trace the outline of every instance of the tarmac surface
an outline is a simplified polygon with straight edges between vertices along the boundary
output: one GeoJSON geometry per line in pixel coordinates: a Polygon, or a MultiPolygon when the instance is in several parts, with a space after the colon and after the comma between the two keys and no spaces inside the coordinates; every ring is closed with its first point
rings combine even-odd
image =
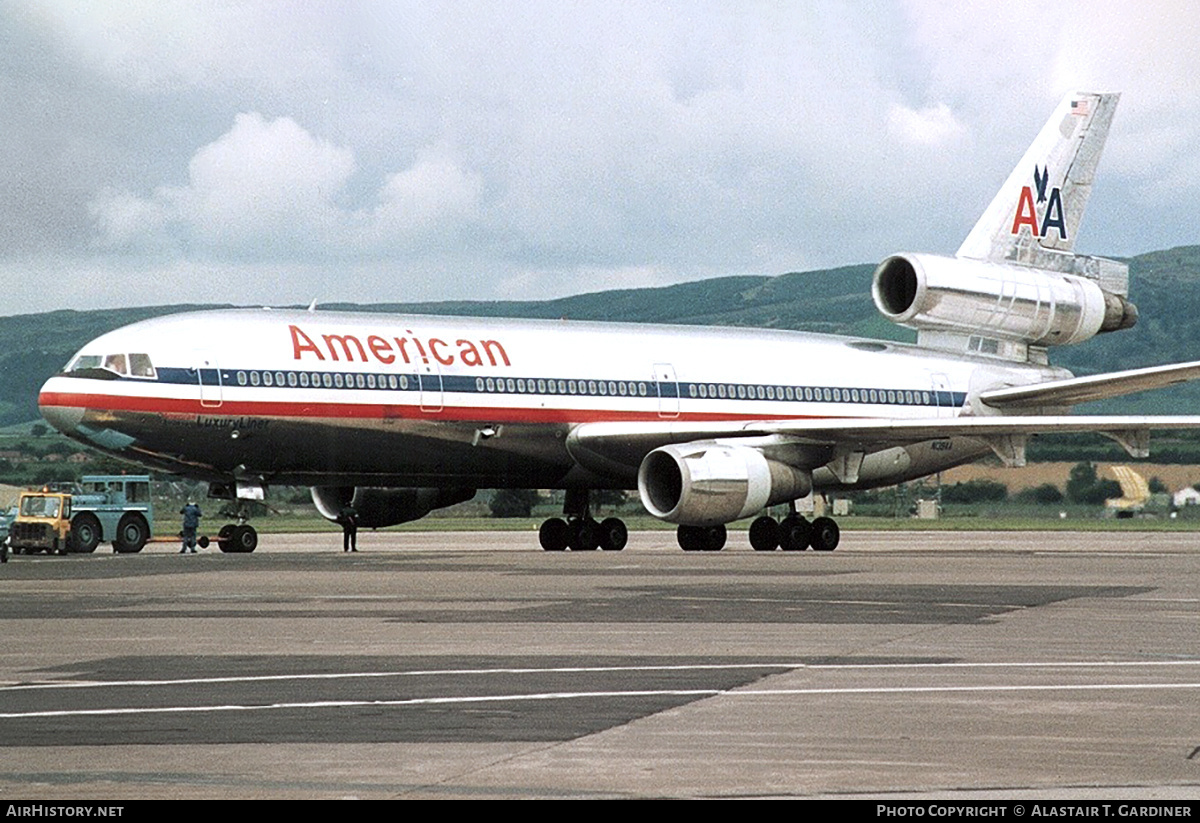
{"type": "Polygon", "coordinates": [[[263,536],[253,555],[178,555],[166,544],[129,556],[14,557],[0,569],[0,800],[178,798],[704,797],[1087,798],[1196,799],[1200,787],[1200,535],[1184,533],[989,533],[847,532],[835,553],[753,553],[741,533],[720,553],[682,553],[670,532],[635,533],[623,553],[544,553],[532,533],[360,533],[360,553],[342,554],[339,532],[263,536]]]}

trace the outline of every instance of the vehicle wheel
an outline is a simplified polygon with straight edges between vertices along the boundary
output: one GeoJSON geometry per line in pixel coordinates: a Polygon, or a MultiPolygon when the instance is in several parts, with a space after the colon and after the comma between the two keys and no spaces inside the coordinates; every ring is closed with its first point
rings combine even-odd
{"type": "Polygon", "coordinates": [[[748,537],[753,549],[757,551],[773,551],[779,546],[780,526],[771,516],[761,516],[753,521],[749,529],[748,537]]]}
{"type": "Polygon", "coordinates": [[[835,521],[826,517],[819,517],[812,522],[812,534],[810,540],[813,548],[818,551],[833,551],[837,546],[840,539],[840,530],[835,521]]]}
{"type": "Polygon", "coordinates": [[[234,530],[237,527],[233,524],[225,524],[219,531],[217,541],[220,552],[227,553],[235,551],[232,539],[234,530]]]}
{"type": "Polygon", "coordinates": [[[570,532],[569,547],[574,551],[594,551],[599,547],[600,541],[599,523],[590,518],[581,518],[569,524],[570,532]]]}
{"type": "Polygon", "coordinates": [[[210,545],[210,539],[205,535],[198,537],[197,544],[200,548],[205,549],[210,545]]]}
{"type": "Polygon", "coordinates": [[[114,547],[118,553],[136,553],[141,551],[149,537],[149,529],[145,519],[138,513],[126,513],[119,522],[114,547]]]}
{"type": "Polygon", "coordinates": [[[0,564],[8,562],[8,547],[7,542],[0,542],[0,564]]]}
{"type": "Polygon", "coordinates": [[[799,516],[788,516],[780,525],[780,546],[785,551],[803,551],[808,548],[812,535],[812,526],[806,518],[799,516]]]}
{"type": "Polygon", "coordinates": [[[257,546],[258,539],[256,530],[252,526],[246,525],[240,525],[234,527],[231,537],[232,551],[238,553],[250,553],[254,551],[257,546]]]}
{"type": "Polygon", "coordinates": [[[100,523],[95,516],[89,513],[80,513],[73,518],[71,525],[70,541],[69,543],[70,551],[78,553],[93,553],[101,541],[102,536],[100,523]]]}
{"type": "Polygon", "coordinates": [[[570,536],[570,528],[568,523],[560,518],[550,518],[543,522],[539,530],[539,542],[544,551],[562,551],[567,548],[570,536]]]}
{"type": "Polygon", "coordinates": [[[599,526],[599,540],[601,549],[607,551],[620,551],[626,546],[628,539],[628,530],[623,521],[618,518],[610,517],[601,522],[599,526]]]}

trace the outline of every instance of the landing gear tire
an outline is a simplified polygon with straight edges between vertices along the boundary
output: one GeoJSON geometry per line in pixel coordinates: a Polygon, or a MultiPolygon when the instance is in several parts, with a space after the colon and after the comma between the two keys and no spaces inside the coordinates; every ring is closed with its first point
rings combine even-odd
{"type": "Polygon", "coordinates": [[[621,551],[628,543],[628,530],[623,521],[618,518],[611,517],[602,521],[599,525],[599,544],[601,549],[605,551],[621,551]]]}
{"type": "Polygon", "coordinates": [[[812,524],[812,532],[810,540],[813,549],[819,551],[831,551],[836,548],[840,540],[840,530],[835,521],[827,517],[817,517],[812,524]]]}
{"type": "Polygon", "coordinates": [[[722,525],[703,527],[682,525],[677,528],[677,541],[681,549],[685,551],[719,551],[723,548],[727,538],[726,526],[722,525]]]}
{"type": "Polygon", "coordinates": [[[115,552],[123,554],[140,552],[149,538],[149,528],[145,520],[139,513],[128,513],[119,521],[116,538],[113,544],[115,552]]]}
{"type": "Polygon", "coordinates": [[[749,529],[748,537],[753,549],[757,551],[773,551],[779,546],[780,530],[779,524],[772,518],[768,516],[761,516],[753,521],[749,529]]]}
{"type": "Polygon", "coordinates": [[[571,530],[569,542],[569,546],[572,551],[594,551],[600,547],[600,529],[596,521],[590,518],[581,518],[568,524],[571,530]]]}
{"type": "Polygon", "coordinates": [[[70,538],[68,545],[71,552],[78,553],[93,553],[101,541],[101,525],[95,516],[89,513],[80,513],[72,520],[70,538]]]}
{"type": "Polygon", "coordinates": [[[226,524],[219,529],[217,541],[219,550],[223,553],[228,553],[236,551],[233,545],[232,536],[233,538],[233,532],[236,527],[234,524],[226,524]]]}
{"type": "Polygon", "coordinates": [[[569,524],[561,518],[550,518],[543,522],[539,530],[539,542],[544,551],[564,551],[568,546],[571,532],[569,524]]]}
{"type": "Polygon", "coordinates": [[[236,553],[250,553],[254,551],[257,546],[258,540],[256,531],[251,525],[244,524],[234,526],[230,536],[230,540],[231,546],[230,551],[236,553]]]}
{"type": "Polygon", "coordinates": [[[781,548],[785,551],[804,551],[810,544],[812,537],[812,523],[800,516],[789,516],[783,520],[780,526],[780,537],[779,541],[781,548]]]}

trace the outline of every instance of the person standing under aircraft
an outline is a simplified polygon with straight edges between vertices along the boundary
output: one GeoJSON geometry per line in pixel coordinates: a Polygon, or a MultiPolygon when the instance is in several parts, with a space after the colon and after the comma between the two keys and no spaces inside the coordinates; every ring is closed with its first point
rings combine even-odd
{"type": "Polygon", "coordinates": [[[182,527],[182,544],[181,553],[196,553],[197,531],[202,512],[194,500],[190,500],[180,512],[183,516],[182,527]]]}
{"type": "Polygon", "coordinates": [[[343,548],[344,552],[357,552],[356,544],[357,526],[357,512],[351,505],[345,505],[339,513],[338,522],[342,525],[343,531],[343,548]]]}

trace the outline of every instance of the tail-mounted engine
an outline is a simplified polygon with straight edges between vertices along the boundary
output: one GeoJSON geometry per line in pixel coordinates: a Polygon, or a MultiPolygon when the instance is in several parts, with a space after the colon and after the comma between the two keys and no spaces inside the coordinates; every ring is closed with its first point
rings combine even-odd
{"type": "Polygon", "coordinates": [[[310,489],[313,503],[324,518],[337,522],[344,507],[351,506],[355,511],[359,525],[369,528],[381,528],[419,519],[435,509],[448,506],[471,499],[475,493],[475,489],[453,488],[384,488],[337,486],[317,486],[310,489]]]}
{"type": "Polygon", "coordinates": [[[708,526],[727,523],[750,515],[767,506],[804,497],[811,489],[811,476],[787,464],[768,458],[759,449],[702,441],[658,448],[648,454],[641,463],[638,476],[639,493],[643,504],[649,513],[668,522],[693,526],[708,526]]]}
{"type": "Polygon", "coordinates": [[[1042,346],[1076,344],[1103,332],[1133,327],[1138,317],[1136,306],[1127,300],[1127,266],[1101,258],[1055,254],[1056,263],[1072,267],[1072,272],[921,254],[899,254],[886,259],[874,271],[872,293],[877,309],[893,322],[922,331],[951,332],[1042,346]]]}

